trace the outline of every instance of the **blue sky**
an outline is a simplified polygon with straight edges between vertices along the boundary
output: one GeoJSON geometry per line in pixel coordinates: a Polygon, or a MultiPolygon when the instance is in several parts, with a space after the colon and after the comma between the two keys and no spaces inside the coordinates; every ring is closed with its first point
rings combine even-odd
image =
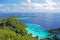
{"type": "Polygon", "coordinates": [[[0,12],[59,12],[60,10],[60,0],[0,0],[0,12]]]}

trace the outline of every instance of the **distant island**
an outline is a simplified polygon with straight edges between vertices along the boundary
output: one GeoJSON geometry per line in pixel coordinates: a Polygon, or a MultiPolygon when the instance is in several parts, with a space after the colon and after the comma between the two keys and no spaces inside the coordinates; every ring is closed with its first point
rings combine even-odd
{"type": "MultiPolygon", "coordinates": [[[[38,37],[32,37],[32,35],[27,33],[26,29],[25,31],[26,24],[23,22],[19,20],[17,20],[15,19],[20,17],[16,16],[11,16],[13,17],[9,17],[1,18],[0,21],[0,40],[38,40],[38,37]]],[[[60,40],[60,28],[56,28],[58,29],[45,30],[49,33],[48,38],[40,39],[41,40],[60,40]]]]}

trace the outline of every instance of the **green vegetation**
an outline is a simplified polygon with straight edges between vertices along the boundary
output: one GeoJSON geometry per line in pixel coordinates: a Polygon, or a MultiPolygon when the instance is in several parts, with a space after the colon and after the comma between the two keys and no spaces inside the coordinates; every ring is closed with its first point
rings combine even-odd
{"type": "Polygon", "coordinates": [[[57,29],[52,29],[48,30],[49,36],[51,36],[51,38],[49,39],[54,40],[60,40],[60,28],[55,28],[57,29]],[[52,35],[53,35],[53,36],[52,37],[52,35]]]}
{"type": "MultiPolygon", "coordinates": [[[[15,19],[19,17],[17,16],[13,16],[15,17],[9,17],[1,18],[0,21],[0,40],[38,40],[38,37],[32,37],[32,35],[31,34],[27,34],[27,31],[25,30],[26,26],[27,25],[23,22],[19,20],[17,20],[15,19]]],[[[60,38],[56,35],[60,34],[60,28],[56,28],[58,29],[45,30],[49,33],[48,37],[48,38],[44,39],[44,40],[48,39],[46,40],[60,40],[60,38]],[[51,38],[50,39],[49,36],[52,36],[53,34],[53,37],[51,38]]],[[[43,40],[43,39],[42,38],[42,40],[43,40]]]]}
{"type": "Polygon", "coordinates": [[[55,29],[46,30],[48,31],[48,33],[55,35],[60,34],[60,28],[57,28],[55,29]]]}
{"type": "Polygon", "coordinates": [[[0,40],[38,40],[36,36],[36,38],[32,37],[32,35],[27,34],[27,31],[25,30],[26,24],[20,21],[21,20],[16,20],[17,17],[7,17],[0,19],[0,40]]]}

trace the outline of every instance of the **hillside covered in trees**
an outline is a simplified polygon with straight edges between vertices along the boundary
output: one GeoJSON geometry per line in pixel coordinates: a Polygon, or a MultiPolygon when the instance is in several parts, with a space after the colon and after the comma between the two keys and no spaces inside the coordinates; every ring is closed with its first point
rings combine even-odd
{"type": "Polygon", "coordinates": [[[36,36],[36,38],[31,37],[33,36],[26,33],[28,32],[25,30],[26,24],[19,20],[16,20],[17,17],[4,17],[6,18],[1,18],[0,21],[0,40],[38,40],[36,36]]]}
{"type": "MultiPolygon", "coordinates": [[[[15,17],[9,17],[1,18],[0,21],[0,40],[38,40],[38,37],[32,37],[32,35],[27,33],[26,29],[25,31],[26,26],[27,25],[23,22],[19,20],[17,20],[15,19],[19,17],[17,16],[13,16],[15,17]]],[[[45,30],[49,33],[48,38],[42,39],[39,40],[60,40],[60,28],[56,28],[58,29],[45,30]]]]}

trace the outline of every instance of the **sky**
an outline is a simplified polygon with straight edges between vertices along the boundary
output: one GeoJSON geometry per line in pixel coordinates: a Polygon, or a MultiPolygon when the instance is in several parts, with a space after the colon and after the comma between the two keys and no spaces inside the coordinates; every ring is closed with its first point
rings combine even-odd
{"type": "Polygon", "coordinates": [[[60,0],[0,0],[0,12],[60,12],[60,0]]]}

